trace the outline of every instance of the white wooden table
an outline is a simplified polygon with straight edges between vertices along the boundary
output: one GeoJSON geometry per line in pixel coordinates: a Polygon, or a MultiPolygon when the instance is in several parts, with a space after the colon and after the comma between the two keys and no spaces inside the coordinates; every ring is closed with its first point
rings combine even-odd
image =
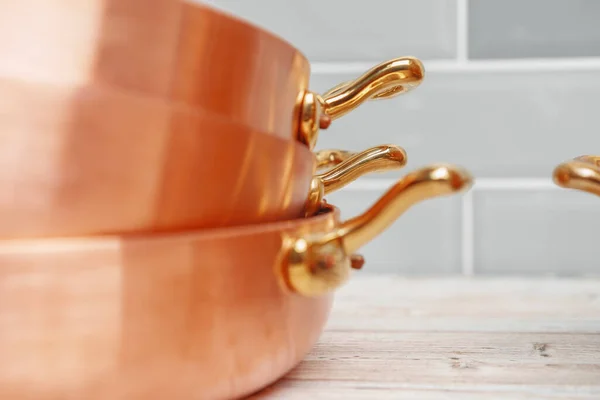
{"type": "Polygon", "coordinates": [[[589,399],[600,400],[600,279],[516,278],[455,278],[435,279],[361,275],[359,271],[348,285],[339,291],[329,323],[319,342],[302,363],[285,378],[251,398],[256,399],[416,399],[589,399]]]}

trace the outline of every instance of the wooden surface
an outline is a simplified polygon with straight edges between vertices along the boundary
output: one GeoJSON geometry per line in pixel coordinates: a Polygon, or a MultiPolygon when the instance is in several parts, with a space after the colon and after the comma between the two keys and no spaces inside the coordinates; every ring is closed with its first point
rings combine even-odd
{"type": "Polygon", "coordinates": [[[283,380],[255,395],[252,399],[417,399],[600,399],[600,279],[516,278],[454,278],[436,279],[377,276],[355,273],[352,282],[339,292],[326,330],[310,355],[283,380]]]}

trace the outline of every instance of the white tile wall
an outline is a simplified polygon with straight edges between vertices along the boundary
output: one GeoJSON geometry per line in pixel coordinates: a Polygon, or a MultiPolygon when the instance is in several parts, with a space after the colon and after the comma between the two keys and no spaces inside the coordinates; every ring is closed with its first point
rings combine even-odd
{"type": "Polygon", "coordinates": [[[420,58],[451,58],[455,56],[456,42],[456,5],[454,1],[440,0],[372,0],[365,2],[342,0],[210,0],[208,2],[223,10],[234,13],[279,35],[301,50],[312,62],[323,61],[344,61],[371,60],[375,62],[388,58],[393,58],[400,54],[406,55],[411,54],[420,58]]]}
{"type": "Polygon", "coordinates": [[[512,274],[517,273],[528,273],[570,275],[582,273],[600,275],[600,267],[598,225],[600,221],[600,199],[581,192],[556,189],[539,190],[527,189],[510,191],[484,190],[475,193],[474,222],[474,273],[512,274]]]}
{"type": "Polygon", "coordinates": [[[474,58],[498,58],[567,57],[600,56],[600,2],[596,0],[475,0],[469,2],[470,55],[474,58]]]}
{"type": "MultiPolygon", "coordinates": [[[[428,73],[422,86],[409,94],[387,101],[372,102],[335,121],[329,129],[321,133],[318,144],[319,148],[337,147],[342,146],[357,150],[380,143],[395,143],[406,148],[410,167],[440,160],[462,164],[479,177],[549,177],[555,165],[566,158],[600,148],[600,69],[596,71],[578,71],[574,73],[561,74],[553,71],[435,72],[428,73]]],[[[323,91],[339,82],[350,79],[352,74],[313,75],[312,87],[323,91]]]]}
{"type": "MultiPolygon", "coordinates": [[[[368,103],[339,120],[321,135],[318,148],[334,147],[357,150],[383,143],[395,143],[406,148],[409,158],[407,170],[432,162],[444,161],[464,165],[476,175],[477,185],[468,195],[430,201],[414,208],[364,250],[368,271],[396,271],[408,273],[543,274],[600,274],[600,243],[594,229],[594,221],[600,222],[600,197],[558,188],[550,181],[553,167],[562,161],[581,154],[600,153],[600,7],[595,0],[419,0],[372,0],[368,3],[339,0],[209,0],[213,4],[279,34],[302,50],[313,64],[311,87],[319,92],[359,74],[373,64],[396,56],[413,55],[423,59],[427,72],[424,84],[412,93],[391,100],[368,103]]],[[[402,172],[365,177],[348,188],[327,197],[329,201],[340,206],[344,215],[351,216],[372,203],[402,172]]]]}

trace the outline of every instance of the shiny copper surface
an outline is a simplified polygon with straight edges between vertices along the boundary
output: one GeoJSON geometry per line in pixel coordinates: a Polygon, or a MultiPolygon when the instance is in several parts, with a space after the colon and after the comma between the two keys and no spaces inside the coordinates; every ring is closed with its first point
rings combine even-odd
{"type": "Polygon", "coordinates": [[[296,142],[265,134],[183,106],[177,107],[165,101],[98,86],[57,86],[0,79],[0,161],[0,237],[7,238],[158,231],[188,228],[217,227],[294,218],[301,215],[315,168],[315,157],[306,147],[296,142]]]}
{"type": "Polygon", "coordinates": [[[316,298],[303,297],[283,290],[276,272],[279,263],[283,232],[303,235],[313,231],[329,231],[337,225],[338,213],[332,211],[309,219],[190,233],[96,238],[0,241],[0,399],[68,400],[143,399],[236,399],[259,389],[280,377],[300,361],[317,339],[327,318],[332,299],[330,294],[316,298]]]}
{"type": "Polygon", "coordinates": [[[295,133],[299,102],[308,85],[309,65],[304,56],[291,45],[269,32],[206,5],[178,0],[153,0],[150,5],[147,0],[87,0],[75,1],[53,0],[5,0],[0,3],[0,77],[60,84],[100,84],[205,109],[260,131],[289,137],[295,133]]]}

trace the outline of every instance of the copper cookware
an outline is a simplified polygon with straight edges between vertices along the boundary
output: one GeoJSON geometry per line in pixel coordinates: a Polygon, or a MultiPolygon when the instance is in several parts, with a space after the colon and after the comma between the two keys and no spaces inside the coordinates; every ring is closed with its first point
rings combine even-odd
{"type": "Polygon", "coordinates": [[[553,173],[554,182],[561,187],[573,189],[595,194],[600,196],[600,156],[585,155],[577,157],[572,160],[559,164],[555,169],[553,173]]]}
{"type": "Polygon", "coordinates": [[[236,398],[250,393],[272,382],[298,363],[317,339],[327,318],[334,290],[346,281],[351,269],[362,267],[362,259],[354,254],[363,245],[387,227],[411,206],[426,199],[466,190],[471,184],[470,174],[457,167],[434,164],[408,174],[383,195],[366,213],[340,223],[337,209],[327,205],[319,215],[311,218],[241,227],[172,234],[117,236],[83,239],[16,240],[0,242],[0,398],[73,399],[181,399],[185,398],[208,399],[236,398]]]}
{"type": "Polygon", "coordinates": [[[87,0],[66,2],[62,0],[5,0],[0,3],[0,77],[69,85],[103,85],[183,104],[215,113],[258,131],[298,140],[313,147],[319,130],[328,126],[330,121],[348,112],[370,98],[392,97],[415,87],[423,80],[423,67],[419,60],[409,57],[394,59],[376,66],[352,82],[347,82],[322,95],[309,91],[309,65],[305,57],[293,46],[269,32],[240,19],[204,5],[180,0],[153,0],[151,7],[146,0],[87,0]]]}
{"type": "Polygon", "coordinates": [[[299,97],[308,85],[309,65],[305,57],[289,44],[266,31],[207,6],[180,0],[153,0],[150,6],[147,0],[82,0],[78,1],[50,0],[5,0],[0,3],[0,76],[53,83],[85,85],[106,85],[150,96],[199,107],[214,112],[262,132],[280,132],[289,136],[294,110],[299,97]]]}
{"type": "Polygon", "coordinates": [[[0,80],[0,221],[0,237],[29,237],[158,231],[189,228],[214,227],[294,218],[302,215],[311,179],[315,171],[314,155],[302,144],[262,133],[186,107],[176,107],[162,100],[139,96],[98,86],[79,87],[29,84],[12,80],[0,80]]]}

